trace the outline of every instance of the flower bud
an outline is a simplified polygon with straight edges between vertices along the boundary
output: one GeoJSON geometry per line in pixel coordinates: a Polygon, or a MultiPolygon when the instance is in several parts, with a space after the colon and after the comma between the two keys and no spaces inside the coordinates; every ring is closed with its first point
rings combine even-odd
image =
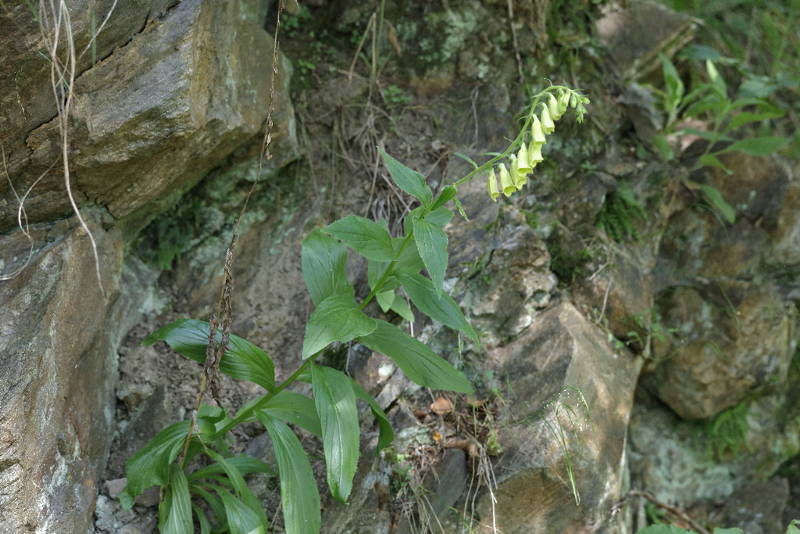
{"type": "Polygon", "coordinates": [[[543,144],[547,141],[543,131],[541,123],[537,115],[534,115],[531,130],[532,140],[532,144],[543,144]]]}
{"type": "Polygon", "coordinates": [[[556,99],[551,92],[548,95],[548,102],[547,107],[552,120],[557,120],[560,118],[561,114],[559,105],[556,99]]]}
{"type": "Polygon", "coordinates": [[[508,198],[516,189],[516,188],[511,178],[508,170],[504,163],[499,164],[500,178],[500,185],[502,189],[503,194],[508,198]]]}
{"type": "Polygon", "coordinates": [[[572,93],[570,96],[569,104],[570,102],[570,107],[575,108],[577,107],[578,102],[578,98],[576,94],[572,93]]]}
{"type": "Polygon", "coordinates": [[[528,152],[529,162],[530,167],[533,169],[539,162],[543,161],[541,150],[542,144],[536,143],[532,143],[528,152]]]}
{"type": "Polygon", "coordinates": [[[546,105],[542,105],[541,120],[542,128],[545,134],[550,134],[554,132],[555,128],[554,122],[550,116],[548,108],[546,105]]]}
{"type": "Polygon", "coordinates": [[[487,183],[488,189],[488,193],[490,197],[495,202],[499,196],[499,193],[497,185],[497,178],[494,169],[492,168],[489,173],[487,183]]]}

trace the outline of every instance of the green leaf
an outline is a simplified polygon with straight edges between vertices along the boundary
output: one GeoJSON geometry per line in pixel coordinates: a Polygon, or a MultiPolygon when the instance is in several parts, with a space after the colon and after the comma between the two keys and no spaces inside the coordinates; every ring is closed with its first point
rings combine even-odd
{"type": "Polygon", "coordinates": [[[706,200],[724,220],[731,224],[735,222],[736,217],[734,208],[727,203],[719,191],[715,188],[711,186],[703,184],[698,184],[703,193],[706,200]]]}
{"type": "Polygon", "coordinates": [[[765,120],[779,118],[783,116],[783,112],[779,111],[751,112],[745,112],[747,111],[736,114],[731,121],[728,127],[729,131],[753,122],[757,122],[765,120]]]}
{"type": "MultiPolygon", "coordinates": [[[[263,473],[272,476],[278,475],[274,469],[262,461],[252,457],[246,456],[239,456],[237,457],[231,457],[226,459],[227,463],[238,471],[242,475],[246,475],[256,473],[263,473]]],[[[219,463],[215,463],[192,472],[187,479],[190,481],[194,481],[215,475],[221,474],[225,472],[223,465],[219,463]]]]}
{"type": "Polygon", "coordinates": [[[800,534],[800,520],[792,520],[790,524],[787,527],[785,534],[800,534]]]}
{"type": "Polygon", "coordinates": [[[726,96],[727,94],[727,86],[725,81],[719,73],[716,68],[714,62],[710,60],[706,60],[706,69],[709,76],[710,81],[717,89],[721,95],[726,96]]]}
{"type": "Polygon", "coordinates": [[[170,481],[171,477],[170,465],[177,456],[189,429],[189,421],[182,421],[166,427],[131,457],[127,462],[127,486],[118,498],[125,508],[130,509],[133,505],[135,498],[148,488],[155,485],[164,486],[170,481]]]}
{"type": "Polygon", "coordinates": [[[455,197],[457,192],[456,187],[452,185],[448,185],[442,190],[431,207],[431,211],[434,211],[443,206],[453,198],[455,197]]]}
{"type": "Polygon", "coordinates": [[[208,520],[204,511],[197,505],[192,505],[192,507],[194,514],[197,518],[200,528],[200,534],[211,534],[211,526],[208,520]]]}
{"type": "Polygon", "coordinates": [[[365,258],[377,261],[392,261],[394,252],[390,236],[385,221],[377,222],[359,216],[351,215],[340,219],[329,225],[323,230],[335,238],[345,243],[365,258]]]}
{"type": "Polygon", "coordinates": [[[377,328],[371,334],[361,337],[358,341],[372,350],[384,354],[393,360],[409,379],[420,385],[435,389],[450,390],[465,393],[471,393],[473,389],[466,377],[449,363],[434,353],[424,344],[406,334],[396,327],[386,322],[377,320],[377,328]]]}
{"type": "Polygon", "coordinates": [[[442,288],[448,261],[448,237],[442,229],[431,223],[424,220],[414,219],[413,224],[414,239],[420,256],[432,280],[436,292],[440,292],[442,288]]]}
{"type": "Polygon", "coordinates": [[[440,207],[427,214],[424,218],[424,220],[442,228],[452,219],[453,215],[452,211],[444,207],[440,207]]]}
{"type": "Polygon", "coordinates": [[[396,185],[402,190],[416,198],[421,202],[423,206],[429,207],[433,199],[433,195],[432,191],[421,174],[409,168],[388,154],[381,147],[379,151],[383,159],[385,165],[396,185]]]}
{"type": "MultiPolygon", "coordinates": [[[[194,483],[191,487],[191,492],[200,497],[207,502],[209,507],[212,511],[216,519],[221,522],[224,522],[224,525],[219,525],[222,527],[226,525],[226,515],[224,507],[220,499],[215,495],[211,493],[204,488],[194,483]]],[[[224,532],[224,528],[221,528],[216,530],[224,532]]]]}
{"type": "Polygon", "coordinates": [[[368,334],[375,329],[375,321],[359,310],[351,295],[333,295],[323,300],[316,308],[309,319],[306,327],[305,336],[302,352],[302,358],[305,359],[326,347],[333,342],[346,342],[360,336],[368,334]]]}
{"type": "Polygon", "coordinates": [[[391,308],[393,303],[395,299],[395,295],[394,290],[390,290],[386,291],[382,291],[376,294],[376,299],[380,307],[383,312],[387,312],[391,308]]]}
{"type": "Polygon", "coordinates": [[[377,453],[390,445],[394,438],[394,433],[391,425],[385,413],[377,403],[374,398],[365,391],[356,381],[351,379],[351,384],[354,392],[357,398],[366,402],[370,408],[379,425],[379,437],[377,449],[377,453]]]}
{"type": "Polygon", "coordinates": [[[460,152],[455,152],[452,154],[468,162],[472,165],[474,169],[477,169],[479,166],[473,159],[466,155],[460,152]]]}
{"type": "Polygon", "coordinates": [[[330,295],[341,293],[347,293],[352,290],[347,278],[346,269],[347,253],[344,247],[317,228],[306,236],[302,244],[301,260],[304,279],[313,302],[316,305],[330,295]]]}
{"type": "MultiPolygon", "coordinates": [[[[402,251],[398,259],[396,260],[393,273],[416,273],[420,272],[424,265],[414,241],[413,236],[411,241],[402,251]]],[[[396,238],[392,241],[396,252],[402,245],[404,238],[396,238]]]]}
{"type": "Polygon", "coordinates": [[[322,430],[313,399],[301,394],[284,390],[273,397],[262,410],[271,416],[286,422],[294,424],[304,429],[317,436],[322,437],[322,430]]]}
{"type": "MultiPolygon", "coordinates": [[[[256,527],[260,526],[266,529],[268,522],[262,506],[259,500],[252,492],[247,485],[241,472],[229,460],[213,450],[206,448],[205,451],[216,463],[220,465],[231,484],[237,496],[237,501],[241,500],[241,503],[247,507],[256,518],[256,527]]],[[[231,523],[231,517],[226,504],[225,508],[229,523],[231,523]]],[[[220,494],[224,503],[224,496],[220,494]]],[[[246,530],[243,532],[250,532],[250,530],[246,530]]]]}
{"type": "MultiPolygon", "coordinates": [[[[274,388],[274,365],[267,353],[255,345],[238,336],[231,335],[229,339],[229,347],[220,362],[220,371],[234,378],[253,382],[268,390],[274,388]]],[[[164,341],[175,351],[201,364],[205,363],[208,340],[209,327],[208,322],[190,319],[180,319],[155,331],[143,340],[142,345],[150,345],[158,341],[164,341]]],[[[217,342],[221,342],[222,337],[221,333],[217,332],[217,342]]]]}
{"type": "Polygon", "coordinates": [[[729,175],[733,173],[730,169],[723,164],[717,157],[711,154],[705,154],[698,159],[699,163],[704,166],[709,166],[721,169],[727,174],[729,175]]]}
{"type": "Polygon", "coordinates": [[[217,492],[222,500],[226,515],[230,534],[266,534],[267,525],[263,523],[255,511],[233,495],[227,491],[221,488],[217,488],[217,492]]]}
{"type": "Polygon", "coordinates": [[[164,505],[163,510],[169,510],[166,518],[161,517],[162,508],[159,509],[160,521],[159,529],[162,534],[186,534],[194,532],[192,518],[191,499],[188,487],[187,479],[182,469],[176,465],[171,465],[171,471],[170,482],[164,493],[164,505]]]}
{"type": "Polygon", "coordinates": [[[398,296],[394,300],[391,309],[394,311],[404,319],[412,323],[415,319],[414,315],[406,299],[398,296]]]}
{"type": "Polygon", "coordinates": [[[270,435],[278,464],[285,530],[287,534],[317,534],[321,529],[320,507],[320,499],[311,465],[298,439],[286,424],[263,413],[259,413],[258,418],[270,435]]]}
{"type": "Polygon", "coordinates": [[[651,142],[653,146],[657,151],[662,160],[666,162],[674,159],[674,152],[672,148],[664,135],[660,134],[656,134],[651,137],[651,142]]]}
{"type": "Polygon", "coordinates": [[[455,330],[462,332],[476,343],[480,343],[477,333],[464,316],[460,308],[453,298],[444,293],[437,295],[430,280],[419,274],[412,275],[400,275],[400,280],[407,294],[418,309],[433,319],[455,330]]]}
{"type": "Polygon", "coordinates": [[[742,530],[738,528],[715,528],[713,532],[713,534],[744,534],[742,530]]]}
{"type": "Polygon", "coordinates": [[[660,58],[662,65],[662,70],[666,87],[666,98],[665,107],[670,114],[674,113],[684,95],[684,85],[673,63],[665,55],[661,54],[660,58]]]}
{"type": "Polygon", "coordinates": [[[729,146],[722,151],[723,153],[727,152],[738,151],[747,154],[757,156],[765,156],[770,154],[779,150],[789,142],[789,139],[782,137],[769,136],[763,137],[748,138],[738,141],[729,146]]]}
{"type": "Polygon", "coordinates": [[[312,384],[317,412],[321,422],[323,437],[323,445],[327,470],[327,480],[333,496],[344,503],[352,490],[352,481],[358,466],[360,430],[354,392],[348,377],[339,371],[328,367],[312,365],[312,384]]]}

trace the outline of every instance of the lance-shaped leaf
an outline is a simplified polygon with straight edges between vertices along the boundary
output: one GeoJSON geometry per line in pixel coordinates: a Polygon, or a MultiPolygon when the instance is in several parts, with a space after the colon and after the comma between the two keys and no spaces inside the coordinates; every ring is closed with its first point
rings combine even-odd
{"type": "Polygon", "coordinates": [[[317,534],[321,528],[320,499],[312,469],[307,456],[296,436],[286,424],[263,413],[258,413],[258,419],[265,427],[271,439],[278,464],[284,521],[284,527],[287,534],[317,534]]]}
{"type": "Polygon", "coordinates": [[[377,261],[392,261],[394,252],[390,235],[385,221],[377,222],[359,216],[351,215],[340,219],[326,227],[324,231],[339,240],[345,243],[365,258],[377,261]]]}
{"type": "Polygon", "coordinates": [[[448,261],[448,238],[445,232],[436,225],[421,219],[414,218],[413,225],[414,239],[420,256],[433,282],[434,289],[438,292],[441,291],[444,279],[448,261]]]}
{"type": "Polygon", "coordinates": [[[720,152],[721,153],[736,151],[755,156],[766,156],[781,149],[789,142],[789,138],[771,136],[763,137],[748,138],[735,142],[720,152]]]}
{"type": "Polygon", "coordinates": [[[409,168],[388,154],[382,148],[379,150],[385,165],[395,183],[398,187],[418,200],[426,207],[430,206],[433,199],[433,195],[432,191],[421,174],[409,168]]]}
{"type": "Polygon", "coordinates": [[[301,255],[302,269],[305,282],[314,304],[318,304],[328,296],[339,293],[347,293],[351,291],[351,287],[348,281],[346,271],[347,253],[346,248],[317,228],[303,240],[301,255]]]}
{"type": "Polygon", "coordinates": [[[375,320],[364,314],[357,306],[351,295],[332,295],[321,302],[313,312],[307,324],[302,352],[302,359],[307,358],[326,347],[333,342],[346,342],[369,333],[375,329],[375,320]]]}
{"type": "MultiPolygon", "coordinates": [[[[256,473],[262,473],[274,476],[277,474],[272,467],[262,461],[252,457],[246,456],[239,456],[225,459],[229,466],[233,467],[242,475],[246,475],[256,473]]],[[[190,474],[188,478],[190,482],[204,478],[225,473],[225,469],[221,463],[218,462],[197,470],[190,474]]]]}
{"type": "Polygon", "coordinates": [[[430,280],[419,274],[400,275],[400,279],[407,294],[418,309],[433,319],[449,327],[462,332],[472,339],[475,343],[479,343],[478,335],[464,316],[459,306],[452,297],[444,293],[437,295],[430,280]]]}
{"type": "Polygon", "coordinates": [[[324,452],[327,470],[327,480],[333,496],[344,503],[352,490],[352,481],[358,466],[359,448],[359,424],[354,392],[349,378],[339,371],[328,367],[312,365],[312,384],[317,412],[322,426],[324,452]]]}
{"type": "Polygon", "coordinates": [[[228,527],[230,534],[265,534],[267,527],[262,521],[254,510],[229,492],[221,488],[215,489],[222,500],[225,511],[228,527]]]}
{"type": "MultiPolygon", "coordinates": [[[[234,378],[253,382],[268,390],[274,388],[274,365],[267,353],[255,345],[240,337],[231,334],[229,341],[229,346],[220,363],[220,371],[234,378]]],[[[143,345],[149,345],[159,341],[164,341],[175,351],[201,364],[205,363],[208,340],[209,327],[208,322],[190,319],[180,319],[155,331],[143,340],[143,345]]],[[[222,338],[221,333],[217,332],[217,339],[219,343],[222,338]]]]}
{"type": "Polygon", "coordinates": [[[359,342],[374,351],[384,354],[393,360],[409,379],[420,385],[435,389],[450,390],[465,393],[471,393],[473,389],[466,377],[449,363],[434,353],[424,344],[408,335],[393,325],[384,321],[376,320],[377,328],[371,334],[359,338],[359,342]]]}
{"type": "Polygon", "coordinates": [[[193,531],[191,500],[187,479],[182,469],[176,465],[172,465],[169,485],[166,489],[161,503],[159,507],[159,529],[162,534],[185,534],[193,531]]]}
{"type": "Polygon", "coordinates": [[[206,453],[222,468],[236,495],[235,499],[242,507],[247,508],[249,512],[244,512],[237,505],[234,519],[239,522],[236,526],[232,524],[231,515],[228,504],[225,504],[225,496],[218,491],[225,505],[226,513],[232,533],[237,530],[246,534],[253,532],[265,532],[268,524],[266,515],[260,502],[255,496],[247,485],[242,474],[235,465],[218,453],[207,448],[206,453]]]}
{"type": "Polygon", "coordinates": [[[377,453],[390,445],[394,438],[394,433],[387,416],[372,396],[363,389],[356,381],[351,379],[351,384],[354,392],[357,398],[367,403],[376,419],[379,425],[379,437],[377,449],[377,453]]]}
{"type": "Polygon", "coordinates": [[[189,421],[183,421],[166,427],[130,458],[127,462],[127,485],[125,489],[120,495],[120,501],[124,507],[130,509],[136,497],[149,487],[157,485],[164,486],[170,481],[171,476],[170,465],[176,457],[181,447],[189,429],[189,421]]]}
{"type": "Polygon", "coordinates": [[[448,209],[444,207],[440,207],[427,214],[424,218],[426,221],[431,223],[439,227],[439,228],[443,228],[447,223],[449,223],[453,216],[453,212],[448,209]]]}
{"type": "Polygon", "coordinates": [[[317,436],[322,437],[322,429],[313,399],[299,393],[284,390],[272,398],[262,410],[271,416],[286,422],[294,424],[304,429],[317,436]]]}

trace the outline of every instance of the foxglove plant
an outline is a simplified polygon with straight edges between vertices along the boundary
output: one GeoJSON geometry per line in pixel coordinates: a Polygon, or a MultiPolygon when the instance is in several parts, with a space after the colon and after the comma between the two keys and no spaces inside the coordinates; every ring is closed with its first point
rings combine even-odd
{"type": "MultiPolygon", "coordinates": [[[[302,428],[322,440],[328,484],[333,497],[345,502],[350,494],[360,455],[360,431],[356,400],[365,401],[379,425],[378,452],[393,442],[393,432],[386,415],[373,398],[357,383],[340,370],[317,363],[321,355],[334,345],[355,342],[391,358],[410,380],[427,388],[468,393],[473,389],[466,377],[422,342],[408,335],[400,327],[364,312],[373,299],[384,312],[392,310],[407,320],[414,318],[405,296],[420,312],[480,344],[478,335],[443,286],[448,260],[448,236],[443,229],[455,214],[447,206],[451,201],[462,216],[466,217],[457,196],[458,187],[479,175],[488,174],[488,192],[493,201],[498,199],[497,172],[503,194],[508,196],[524,187],[533,168],[542,160],[541,147],[570,104],[581,123],[588,99],[568,87],[551,86],[533,97],[520,132],[504,151],[434,194],[422,175],[380,150],[383,161],[395,184],[420,203],[404,219],[404,236],[391,237],[386,221],[373,221],[353,214],[310,232],[302,243],[301,258],[303,275],[314,309],[307,323],[298,368],[284,380],[276,384],[273,361],[265,351],[239,336],[218,334],[210,339],[226,348],[218,363],[219,371],[239,380],[247,380],[264,388],[265,393],[245,404],[232,417],[220,406],[201,405],[192,419],[176,423],[164,429],[127,461],[127,485],[119,500],[130,509],[138,495],[151,486],[160,486],[159,527],[163,534],[181,534],[223,532],[249,534],[266,533],[269,525],[265,511],[243,478],[254,473],[276,474],[274,468],[258,459],[232,454],[226,437],[239,424],[258,422],[266,429],[275,451],[285,530],[288,534],[317,534],[321,529],[320,498],[308,456],[289,424],[302,428]],[[367,259],[369,294],[359,301],[345,270],[349,251],[367,259]],[[311,384],[311,395],[304,395],[288,389],[297,381],[311,384]]],[[[207,322],[183,318],[156,331],[144,340],[145,345],[164,341],[175,351],[201,364],[206,363],[211,327],[207,322]]]]}

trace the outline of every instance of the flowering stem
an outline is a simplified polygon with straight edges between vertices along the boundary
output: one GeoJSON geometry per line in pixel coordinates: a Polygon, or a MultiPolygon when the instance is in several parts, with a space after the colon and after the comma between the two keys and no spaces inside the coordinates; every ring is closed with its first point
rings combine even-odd
{"type": "Polygon", "coordinates": [[[530,127],[537,107],[548,93],[563,90],[574,92],[566,86],[559,86],[553,85],[543,90],[535,95],[529,108],[529,112],[523,125],[516,137],[507,147],[503,152],[495,156],[483,164],[477,167],[451,185],[455,187],[462,185],[481,173],[489,170],[499,161],[507,157],[520,146],[524,139],[527,131],[530,127]]]}

